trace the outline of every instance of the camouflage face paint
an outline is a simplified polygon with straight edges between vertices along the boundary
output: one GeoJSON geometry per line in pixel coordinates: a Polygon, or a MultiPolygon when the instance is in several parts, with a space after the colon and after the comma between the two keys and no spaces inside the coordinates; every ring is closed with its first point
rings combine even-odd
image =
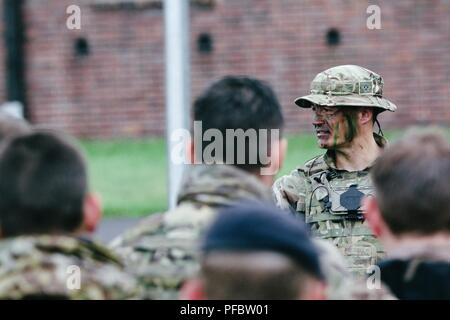
{"type": "Polygon", "coordinates": [[[339,133],[339,129],[340,127],[339,122],[337,122],[333,129],[333,148],[336,148],[337,146],[338,137],[339,133]]]}
{"type": "Polygon", "coordinates": [[[327,120],[327,124],[329,128],[332,128],[333,132],[333,141],[332,148],[337,148],[339,144],[342,144],[343,142],[348,143],[352,141],[356,136],[358,132],[357,117],[357,112],[354,110],[343,110],[343,120],[338,120],[335,124],[331,125],[327,120]],[[343,136],[344,141],[340,140],[340,129],[342,126],[345,131],[343,136]]]}
{"type": "Polygon", "coordinates": [[[345,115],[345,119],[347,122],[347,131],[345,134],[345,140],[348,142],[350,142],[355,138],[358,131],[358,128],[356,118],[354,115],[345,115]]]}
{"type": "Polygon", "coordinates": [[[347,125],[347,130],[345,134],[345,136],[346,142],[350,142],[356,137],[358,129],[357,122],[357,117],[355,112],[345,112],[344,115],[347,125]]]}

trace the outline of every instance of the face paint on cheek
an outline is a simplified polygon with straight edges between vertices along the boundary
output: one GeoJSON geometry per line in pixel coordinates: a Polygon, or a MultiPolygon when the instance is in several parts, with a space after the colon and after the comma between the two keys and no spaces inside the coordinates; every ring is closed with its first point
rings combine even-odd
{"type": "Polygon", "coordinates": [[[347,125],[347,131],[345,135],[346,141],[347,142],[351,142],[355,137],[357,133],[357,125],[356,116],[352,114],[347,114],[346,113],[345,118],[347,125]]]}
{"type": "Polygon", "coordinates": [[[333,147],[335,148],[337,145],[338,138],[339,132],[340,127],[339,122],[337,123],[336,124],[333,129],[333,147]]]}

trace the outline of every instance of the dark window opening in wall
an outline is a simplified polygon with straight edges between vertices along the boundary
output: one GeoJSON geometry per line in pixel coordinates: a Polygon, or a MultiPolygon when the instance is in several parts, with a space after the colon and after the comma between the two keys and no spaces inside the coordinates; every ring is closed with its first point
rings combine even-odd
{"type": "Polygon", "coordinates": [[[74,43],[74,50],[75,56],[80,57],[88,56],[90,53],[90,46],[88,40],[85,38],[77,38],[74,43]]]}
{"type": "Polygon", "coordinates": [[[332,28],[328,30],[326,34],[326,41],[327,45],[332,46],[336,46],[340,44],[341,40],[341,34],[339,30],[335,28],[332,28]]]}
{"type": "Polygon", "coordinates": [[[197,41],[197,47],[199,52],[204,54],[208,54],[212,53],[213,49],[213,40],[212,36],[208,33],[203,33],[199,35],[197,41]]]}

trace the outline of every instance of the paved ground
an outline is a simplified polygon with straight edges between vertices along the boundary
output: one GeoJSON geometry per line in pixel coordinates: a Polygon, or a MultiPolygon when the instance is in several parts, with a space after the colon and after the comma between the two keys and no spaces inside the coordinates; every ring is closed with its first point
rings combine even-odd
{"type": "Polygon", "coordinates": [[[126,229],[138,223],[141,218],[104,218],[99,227],[93,237],[101,242],[106,243],[113,239],[116,236],[126,229]]]}

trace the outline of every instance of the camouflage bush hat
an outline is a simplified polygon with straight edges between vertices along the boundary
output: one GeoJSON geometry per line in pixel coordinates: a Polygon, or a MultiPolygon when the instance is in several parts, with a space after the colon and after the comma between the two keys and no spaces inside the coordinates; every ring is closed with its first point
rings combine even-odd
{"type": "Polygon", "coordinates": [[[394,112],[397,108],[395,104],[382,97],[384,83],[381,76],[365,68],[354,65],[341,65],[326,70],[316,75],[311,84],[309,95],[300,97],[295,100],[295,103],[302,108],[309,108],[313,105],[328,106],[356,106],[380,108],[379,112],[387,110],[394,112]]]}

